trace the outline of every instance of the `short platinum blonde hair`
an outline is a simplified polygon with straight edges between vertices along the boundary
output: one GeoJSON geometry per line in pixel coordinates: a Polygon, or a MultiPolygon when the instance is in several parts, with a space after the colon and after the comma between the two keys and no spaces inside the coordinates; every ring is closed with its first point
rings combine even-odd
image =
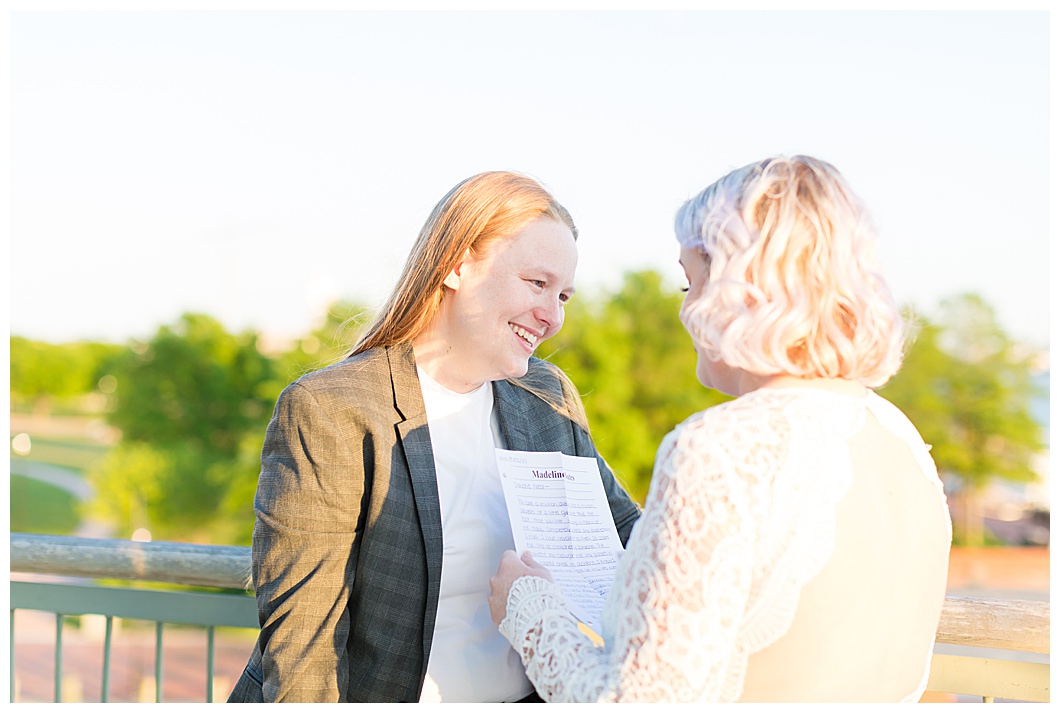
{"type": "Polygon", "coordinates": [[[686,301],[680,317],[694,340],[709,358],[750,373],[854,379],[869,387],[880,387],[900,368],[906,325],[881,274],[874,254],[875,234],[866,211],[839,172],[831,164],[806,156],[770,158],[733,171],[684,204],[676,215],[675,230],[681,247],[701,252],[708,262],[708,281],[701,293],[686,301]]]}

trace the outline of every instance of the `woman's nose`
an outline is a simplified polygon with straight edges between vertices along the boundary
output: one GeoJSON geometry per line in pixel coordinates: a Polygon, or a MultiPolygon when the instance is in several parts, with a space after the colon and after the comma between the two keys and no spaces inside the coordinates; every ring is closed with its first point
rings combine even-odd
{"type": "Polygon", "coordinates": [[[548,336],[554,335],[562,326],[564,319],[564,306],[557,298],[547,300],[538,307],[536,314],[537,319],[545,325],[545,335],[548,336]]]}

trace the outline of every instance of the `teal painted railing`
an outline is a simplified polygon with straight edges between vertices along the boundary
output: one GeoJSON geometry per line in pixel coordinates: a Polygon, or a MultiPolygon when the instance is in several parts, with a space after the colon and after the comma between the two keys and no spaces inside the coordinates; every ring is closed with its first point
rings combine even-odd
{"type": "MultiPolygon", "coordinates": [[[[62,701],[62,619],[93,613],[106,617],[101,700],[107,702],[113,618],[155,621],[155,701],[161,701],[164,655],[163,634],[166,623],[200,626],[207,630],[207,682],[204,700],[213,700],[214,628],[219,627],[258,628],[255,600],[248,595],[250,552],[246,547],[213,546],[168,542],[147,543],[12,533],[10,551],[11,573],[139,582],[156,582],[216,588],[216,592],[186,591],[179,592],[64,583],[11,581],[11,683],[14,702],[15,642],[15,609],[32,609],[56,614],[55,657],[55,701],[62,701]]],[[[1049,702],[1050,603],[947,596],[935,643],[962,649],[959,655],[935,653],[928,691],[972,695],[989,702],[997,698],[1049,702]],[[996,650],[1025,653],[1046,662],[998,660],[996,650]]]]}
{"type": "Polygon", "coordinates": [[[164,634],[167,625],[187,625],[205,628],[207,641],[205,702],[213,702],[215,634],[216,627],[258,628],[255,598],[240,590],[247,584],[250,548],[205,546],[180,543],[151,543],[18,534],[11,534],[11,572],[56,575],[80,578],[161,582],[233,590],[228,592],[166,591],[68,583],[12,581],[10,589],[10,700],[15,703],[15,610],[35,610],[56,614],[54,701],[63,701],[63,620],[88,614],[106,617],[101,669],[101,702],[108,702],[114,618],[155,622],[154,700],[161,703],[165,655],[164,634]]]}

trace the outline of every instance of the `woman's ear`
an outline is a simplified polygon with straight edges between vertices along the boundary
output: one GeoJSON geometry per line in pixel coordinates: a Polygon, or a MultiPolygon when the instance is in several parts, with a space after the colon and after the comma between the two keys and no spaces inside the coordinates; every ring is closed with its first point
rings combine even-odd
{"type": "Polygon", "coordinates": [[[470,257],[470,250],[467,250],[461,258],[456,264],[443,281],[443,285],[453,290],[459,289],[466,263],[470,257]]]}
{"type": "Polygon", "coordinates": [[[463,262],[459,262],[445,278],[443,281],[443,285],[448,288],[456,291],[459,287],[461,279],[461,273],[463,266],[463,262]]]}

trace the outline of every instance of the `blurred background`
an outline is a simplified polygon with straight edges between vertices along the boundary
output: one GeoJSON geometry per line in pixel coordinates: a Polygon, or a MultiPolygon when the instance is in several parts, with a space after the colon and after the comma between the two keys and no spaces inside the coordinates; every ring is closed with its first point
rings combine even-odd
{"type": "Polygon", "coordinates": [[[539,178],[569,208],[580,230],[577,291],[562,332],[537,350],[569,372],[583,393],[597,446],[637,500],[644,501],[657,444],[676,422],[725,398],[695,382],[695,353],[677,318],[682,280],[671,223],[679,204],[731,169],[774,154],[811,154],[837,165],[870,209],[879,232],[882,268],[914,325],[904,370],[880,392],[904,410],[931,444],[956,522],[951,592],[996,592],[1048,599],[1049,489],[1049,15],[1044,12],[640,12],[401,12],[243,11],[221,2],[217,11],[13,11],[10,17],[10,532],[248,545],[260,450],[274,399],[297,376],[340,359],[395,280],[408,249],[431,208],[457,181],[486,169],[517,170],[539,178]]]}
{"type": "Polygon", "coordinates": [[[727,171],[774,153],[809,153],[837,164],[874,213],[886,276],[918,326],[903,373],[883,390],[922,430],[962,512],[960,538],[1043,545],[1048,539],[1048,22],[1045,13],[675,12],[66,12],[13,12],[11,26],[11,432],[13,504],[55,489],[42,475],[70,474],[78,481],[53,525],[20,506],[12,529],[74,531],[90,516],[116,534],[246,543],[260,442],[278,390],[302,373],[337,360],[388,291],[427,212],[454,183],[484,169],[520,170],[543,180],[571,210],[581,230],[578,287],[565,330],[539,351],[567,368],[584,393],[600,447],[639,498],[646,490],[656,445],[675,423],[722,398],[696,385],[692,349],[676,318],[681,275],[670,223],[679,204],[727,171]]]}

